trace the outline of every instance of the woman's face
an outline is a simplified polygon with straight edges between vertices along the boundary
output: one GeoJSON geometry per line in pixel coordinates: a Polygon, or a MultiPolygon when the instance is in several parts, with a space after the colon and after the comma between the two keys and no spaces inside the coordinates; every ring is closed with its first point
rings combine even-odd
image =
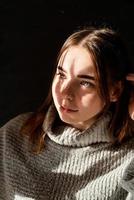
{"type": "Polygon", "coordinates": [[[84,47],[78,46],[74,46],[70,48],[65,52],[64,52],[59,61],[56,73],[53,81],[52,88],[52,94],[55,106],[58,112],[60,119],[65,122],[79,129],[83,130],[88,128],[96,119],[96,115],[102,111],[104,104],[97,91],[97,84],[95,78],[95,67],[92,58],[90,54],[84,47]]]}

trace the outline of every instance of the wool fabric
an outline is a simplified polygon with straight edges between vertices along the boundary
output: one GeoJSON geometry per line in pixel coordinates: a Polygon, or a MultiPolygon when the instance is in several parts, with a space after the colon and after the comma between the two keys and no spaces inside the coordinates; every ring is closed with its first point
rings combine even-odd
{"type": "Polygon", "coordinates": [[[132,139],[126,142],[117,148],[111,145],[112,141],[112,137],[108,133],[107,129],[110,119],[110,113],[103,116],[94,124],[88,129],[84,131],[81,131],[68,125],[61,125],[52,129],[53,120],[50,120],[51,111],[49,110],[42,126],[44,132],[46,132],[44,149],[39,154],[35,154],[30,151],[31,144],[29,141],[28,136],[20,135],[20,130],[25,121],[30,117],[32,113],[24,113],[12,119],[3,126],[0,130],[0,200],[123,200],[127,199],[130,194],[125,187],[120,184],[125,170],[128,165],[134,157],[134,140],[132,139]]]}

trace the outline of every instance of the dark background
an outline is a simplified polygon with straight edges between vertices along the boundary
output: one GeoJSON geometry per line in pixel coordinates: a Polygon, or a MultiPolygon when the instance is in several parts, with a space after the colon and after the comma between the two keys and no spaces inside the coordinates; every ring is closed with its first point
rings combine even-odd
{"type": "Polygon", "coordinates": [[[52,69],[58,52],[66,37],[79,27],[84,25],[107,24],[120,31],[127,44],[129,53],[133,64],[134,64],[134,7],[134,1],[104,1],[106,2],[96,0],[92,1],[77,0],[67,1],[47,1],[43,0],[23,1],[14,2],[14,1],[0,1],[0,95],[0,125],[2,125],[10,119],[21,113],[35,110],[43,101],[46,96],[50,82],[52,69]]]}

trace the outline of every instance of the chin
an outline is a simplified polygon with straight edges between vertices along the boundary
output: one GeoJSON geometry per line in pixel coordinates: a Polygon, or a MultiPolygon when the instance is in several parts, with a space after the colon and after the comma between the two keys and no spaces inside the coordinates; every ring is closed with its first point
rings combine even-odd
{"type": "Polygon", "coordinates": [[[70,120],[65,117],[59,115],[59,116],[61,120],[62,121],[66,123],[71,123],[71,120],[70,120]]]}
{"type": "Polygon", "coordinates": [[[64,115],[59,114],[60,120],[64,122],[65,123],[70,124],[74,123],[74,120],[68,117],[62,116],[64,115]]]}

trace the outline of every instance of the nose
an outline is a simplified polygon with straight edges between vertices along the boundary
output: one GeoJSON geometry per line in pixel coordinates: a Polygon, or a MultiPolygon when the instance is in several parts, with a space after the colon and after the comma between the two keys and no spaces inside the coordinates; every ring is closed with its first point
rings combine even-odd
{"type": "Polygon", "coordinates": [[[65,98],[69,100],[72,100],[74,98],[74,94],[75,90],[74,85],[72,82],[73,81],[67,81],[63,83],[61,89],[61,93],[64,97],[65,98]]]}

